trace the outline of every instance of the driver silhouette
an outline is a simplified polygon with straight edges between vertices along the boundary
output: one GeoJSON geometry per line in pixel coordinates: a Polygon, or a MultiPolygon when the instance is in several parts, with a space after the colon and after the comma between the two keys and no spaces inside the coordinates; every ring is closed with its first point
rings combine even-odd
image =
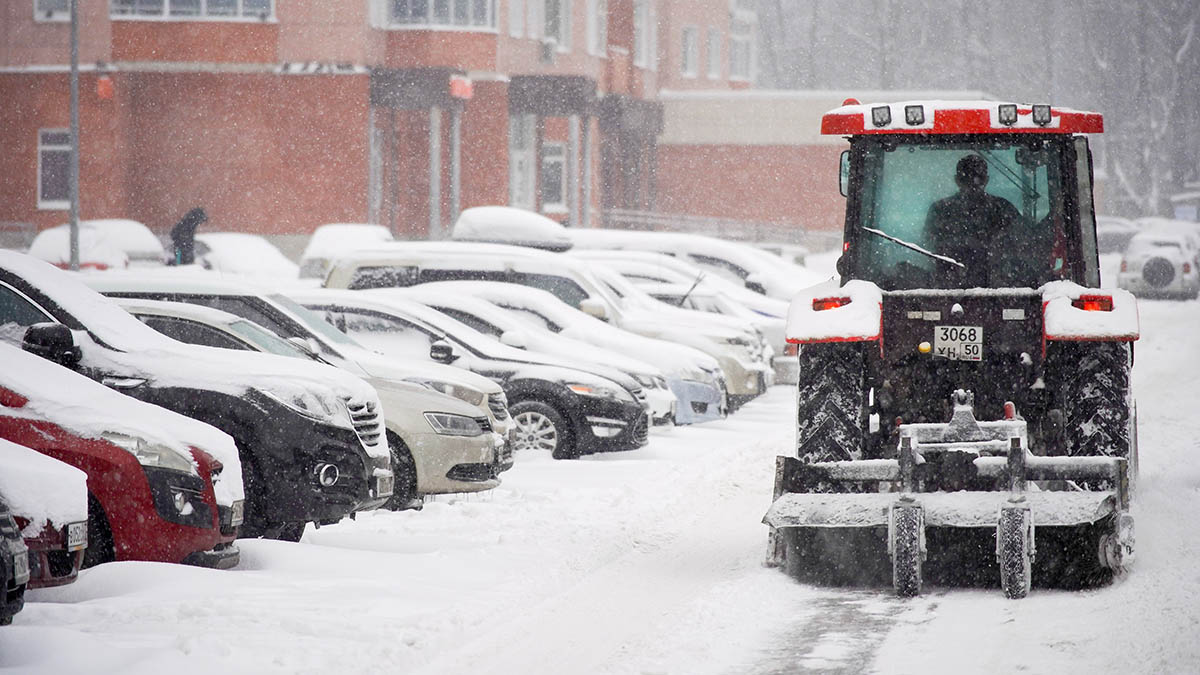
{"type": "Polygon", "coordinates": [[[992,195],[985,191],[988,180],[988,166],[986,160],[978,154],[969,154],[958,160],[954,179],[960,191],[931,205],[926,221],[926,230],[938,253],[960,262],[966,268],[941,261],[937,262],[937,275],[949,287],[989,287],[989,259],[1001,257],[1003,252],[993,250],[994,242],[1004,241],[1002,235],[1016,226],[1021,220],[1018,210],[1004,198],[992,195]]]}

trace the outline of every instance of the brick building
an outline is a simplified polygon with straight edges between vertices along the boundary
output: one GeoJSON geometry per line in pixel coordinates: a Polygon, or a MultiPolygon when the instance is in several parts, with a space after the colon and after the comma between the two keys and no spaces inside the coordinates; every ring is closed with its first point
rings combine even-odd
{"type": "MultiPolygon", "coordinates": [[[[750,0],[80,0],[81,218],[130,217],[163,231],[194,205],[206,208],[212,229],[302,235],[327,222],[380,222],[402,236],[440,235],[462,207],[503,203],[533,208],[572,223],[598,223],[600,209],[651,209],[664,199],[660,173],[676,186],[678,170],[660,163],[664,91],[745,89],[754,81],[756,19],[750,0]]],[[[68,131],[68,0],[14,0],[0,4],[0,203],[0,221],[30,222],[42,229],[66,221],[68,131]]]]}

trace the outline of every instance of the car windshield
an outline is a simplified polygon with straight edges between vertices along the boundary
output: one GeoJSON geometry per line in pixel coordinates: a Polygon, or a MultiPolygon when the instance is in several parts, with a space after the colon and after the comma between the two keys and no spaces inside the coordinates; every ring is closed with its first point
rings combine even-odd
{"type": "Polygon", "coordinates": [[[292,314],[294,318],[302,322],[304,326],[324,339],[331,343],[345,346],[362,347],[355,340],[333,327],[320,316],[283,295],[279,294],[271,294],[269,298],[292,314]]]}
{"type": "Polygon", "coordinates": [[[1045,139],[1026,138],[929,142],[921,138],[867,144],[861,160],[861,197],[852,240],[857,242],[856,277],[871,280],[886,288],[1039,286],[1062,271],[1061,253],[1055,250],[1064,233],[1061,145],[1045,139]]]}
{"type": "Polygon", "coordinates": [[[256,324],[246,320],[232,321],[228,326],[229,330],[261,350],[265,352],[289,357],[304,358],[311,358],[307,353],[285,340],[256,324]]]}

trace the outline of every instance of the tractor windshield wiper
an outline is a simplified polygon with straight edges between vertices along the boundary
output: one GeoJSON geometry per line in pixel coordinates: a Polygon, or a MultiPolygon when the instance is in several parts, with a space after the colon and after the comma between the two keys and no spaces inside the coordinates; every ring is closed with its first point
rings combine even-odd
{"type": "Polygon", "coordinates": [[[921,247],[888,234],[880,230],[864,226],[860,226],[861,230],[874,234],[894,243],[898,244],[923,255],[966,269],[966,265],[948,256],[943,255],[931,252],[921,247]]]}

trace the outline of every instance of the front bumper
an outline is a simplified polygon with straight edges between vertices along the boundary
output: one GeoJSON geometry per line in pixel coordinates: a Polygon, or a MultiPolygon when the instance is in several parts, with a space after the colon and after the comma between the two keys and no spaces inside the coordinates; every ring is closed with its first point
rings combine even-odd
{"type": "Polygon", "coordinates": [[[641,403],[579,396],[579,405],[573,410],[577,443],[581,454],[598,452],[632,450],[648,444],[650,422],[649,415],[641,403]]]}
{"type": "Polygon", "coordinates": [[[21,611],[24,605],[24,595],[29,577],[28,554],[27,549],[11,519],[5,516],[9,526],[0,531],[0,624],[7,624],[15,614],[21,611]]]}
{"type": "Polygon", "coordinates": [[[722,357],[718,360],[726,379],[727,392],[730,396],[747,397],[755,397],[765,392],[769,381],[773,379],[773,375],[768,377],[769,368],[759,363],[748,363],[734,357],[722,357]]]}
{"type": "Polygon", "coordinates": [[[417,491],[421,494],[435,494],[475,492],[491,489],[499,485],[498,464],[503,464],[503,442],[498,447],[495,433],[486,432],[475,437],[440,435],[433,432],[410,433],[411,430],[393,430],[397,434],[406,440],[414,461],[417,475],[417,491]]]}
{"type": "Polygon", "coordinates": [[[193,552],[183,559],[182,564],[218,569],[229,569],[234,567],[240,562],[240,550],[231,542],[224,542],[210,550],[193,552]]]}
{"type": "Polygon", "coordinates": [[[24,540],[29,551],[29,570],[30,574],[28,588],[41,588],[65,585],[73,582],[77,577],[83,558],[84,549],[87,545],[86,531],[88,526],[85,520],[77,523],[72,523],[62,528],[47,527],[35,537],[28,537],[24,540]],[[68,531],[75,535],[73,543],[68,541],[68,531]]]}
{"type": "Polygon", "coordinates": [[[714,420],[722,419],[723,415],[724,402],[722,392],[718,387],[698,381],[678,378],[668,378],[668,386],[677,399],[675,420],[677,424],[690,424],[714,420]]]}

